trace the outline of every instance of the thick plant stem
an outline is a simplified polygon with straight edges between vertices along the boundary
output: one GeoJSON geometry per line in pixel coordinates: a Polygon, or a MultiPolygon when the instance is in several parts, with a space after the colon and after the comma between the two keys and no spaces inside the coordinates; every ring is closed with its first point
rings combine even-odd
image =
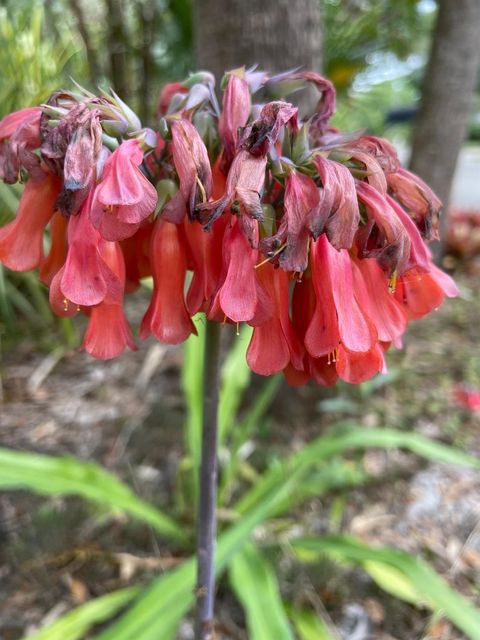
{"type": "Polygon", "coordinates": [[[214,322],[207,322],[204,367],[203,412],[202,439],[200,474],[200,485],[197,530],[197,612],[195,640],[213,640],[214,636],[213,624],[215,579],[214,565],[216,527],[217,465],[217,444],[219,385],[220,325],[214,322]]]}

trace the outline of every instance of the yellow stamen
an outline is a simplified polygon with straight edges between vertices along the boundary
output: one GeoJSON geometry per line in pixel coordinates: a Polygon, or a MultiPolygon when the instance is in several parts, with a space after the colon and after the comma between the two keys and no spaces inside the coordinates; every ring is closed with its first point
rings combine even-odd
{"type": "Polygon", "coordinates": [[[334,350],[328,353],[327,358],[327,365],[330,365],[337,362],[338,360],[338,354],[339,356],[338,348],[335,348],[334,350]]]}
{"type": "Polygon", "coordinates": [[[238,321],[236,324],[236,335],[239,336],[240,336],[240,325],[238,321]]]}
{"type": "Polygon", "coordinates": [[[196,177],[196,181],[198,185],[202,195],[202,201],[204,204],[207,200],[205,189],[201,181],[198,176],[197,174],[196,177]]]}
{"type": "Polygon", "coordinates": [[[271,255],[266,258],[261,262],[255,265],[254,268],[256,269],[262,266],[274,258],[285,249],[286,245],[286,243],[285,243],[271,255]]]}
{"type": "Polygon", "coordinates": [[[396,270],[395,270],[389,279],[388,285],[388,289],[391,294],[395,293],[397,282],[398,274],[396,270]]]}
{"type": "Polygon", "coordinates": [[[222,325],[225,325],[227,322],[227,317],[225,313],[222,323],[222,325]]]}
{"type": "Polygon", "coordinates": [[[64,309],[65,313],[67,310],[68,312],[69,302],[65,297],[63,300],[64,309]]]}

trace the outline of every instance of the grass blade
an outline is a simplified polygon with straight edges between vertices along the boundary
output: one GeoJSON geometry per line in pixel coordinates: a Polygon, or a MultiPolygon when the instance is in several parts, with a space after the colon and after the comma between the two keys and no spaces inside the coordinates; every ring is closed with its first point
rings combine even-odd
{"type": "MultiPolygon", "coordinates": [[[[194,604],[195,562],[192,557],[178,568],[156,580],[122,617],[94,640],[155,640],[159,638],[168,638],[175,626],[194,604]]],[[[218,575],[247,542],[254,528],[270,517],[289,494],[297,480],[296,474],[292,476],[279,486],[275,486],[249,511],[245,513],[239,522],[220,535],[217,546],[215,570],[218,575]]]]}
{"type": "Polygon", "coordinates": [[[300,609],[290,608],[289,615],[294,624],[300,640],[335,640],[327,626],[313,611],[305,609],[300,609]]]}
{"type": "Polygon", "coordinates": [[[275,573],[260,552],[253,545],[247,544],[241,552],[237,554],[231,563],[229,573],[231,586],[246,612],[247,620],[248,637],[252,640],[293,640],[294,637],[288,621],[280,595],[278,582],[275,573]]]}
{"type": "MultiPolygon", "coordinates": [[[[405,598],[409,602],[418,593],[417,605],[423,602],[433,611],[444,615],[472,640],[478,640],[480,627],[480,612],[464,597],[450,587],[444,579],[440,576],[424,561],[402,551],[386,547],[371,547],[351,537],[339,535],[297,540],[292,543],[294,550],[323,554],[362,566],[367,572],[374,562],[375,568],[384,567],[383,577],[378,586],[383,586],[388,570],[394,570],[392,575],[401,576],[403,581],[401,589],[409,596],[405,598]]],[[[378,570],[372,573],[373,579],[378,578],[378,570]]],[[[396,596],[402,592],[396,588],[396,596]]]]}
{"type": "Polygon", "coordinates": [[[110,473],[95,463],[81,461],[71,457],[55,457],[41,454],[22,452],[0,448],[0,488],[9,489],[28,489],[37,493],[47,495],[77,495],[108,508],[122,510],[130,515],[151,525],[159,533],[167,537],[179,540],[185,540],[184,532],[176,523],[153,506],[139,499],[130,488],[110,473]]]}
{"type": "Polygon", "coordinates": [[[237,413],[245,391],[250,381],[251,376],[251,372],[246,362],[246,351],[253,331],[252,327],[245,324],[233,344],[222,368],[221,378],[220,398],[218,420],[219,418],[219,441],[220,445],[228,436],[237,420],[237,413]]]}
{"type": "Polygon", "coordinates": [[[398,448],[403,448],[433,461],[471,466],[480,469],[480,460],[451,446],[440,443],[424,437],[418,434],[389,429],[360,429],[356,428],[343,432],[321,436],[307,445],[298,453],[274,466],[264,474],[262,478],[251,491],[244,495],[235,506],[236,510],[241,513],[248,510],[277,484],[287,477],[293,470],[305,474],[311,469],[319,466],[329,459],[350,449],[357,450],[362,450],[373,447],[389,449],[398,448]]]}
{"type": "Polygon", "coordinates": [[[193,463],[193,468],[196,476],[200,458],[201,435],[203,412],[203,379],[205,332],[205,319],[203,315],[198,315],[193,319],[199,335],[191,335],[184,345],[182,372],[182,386],[185,399],[187,412],[186,421],[186,446],[193,463]]]}
{"type": "Polygon", "coordinates": [[[78,607],[67,613],[57,620],[52,623],[47,625],[37,633],[28,636],[28,640],[80,640],[85,637],[88,631],[96,624],[106,621],[115,614],[138,594],[139,588],[135,587],[125,588],[97,598],[78,607]]]}

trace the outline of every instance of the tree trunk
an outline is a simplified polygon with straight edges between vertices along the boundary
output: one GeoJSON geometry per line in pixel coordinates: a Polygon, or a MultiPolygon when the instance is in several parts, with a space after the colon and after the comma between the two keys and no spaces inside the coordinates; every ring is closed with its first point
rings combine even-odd
{"type": "MultiPolygon", "coordinates": [[[[414,125],[411,162],[409,167],[430,185],[444,203],[444,213],[442,217],[441,232],[442,239],[451,187],[457,159],[465,136],[466,126],[477,78],[480,60],[480,47],[478,41],[480,30],[480,0],[439,0],[438,14],[429,61],[423,83],[421,106],[414,125]]],[[[441,249],[437,248],[437,257],[440,257],[441,249]]]]}
{"type": "Polygon", "coordinates": [[[105,0],[106,4],[108,28],[107,43],[110,61],[110,78],[113,84],[113,88],[122,100],[128,102],[131,96],[131,92],[129,66],[127,55],[129,47],[127,29],[124,15],[125,11],[123,0],[105,0]]]}
{"type": "Polygon", "coordinates": [[[155,31],[155,20],[156,4],[154,0],[148,0],[145,2],[139,2],[136,7],[140,38],[140,45],[139,50],[141,62],[140,100],[138,108],[138,113],[143,125],[150,125],[153,117],[151,100],[152,90],[158,89],[154,85],[155,66],[153,52],[152,50],[154,41],[155,31]]]}
{"type": "Polygon", "coordinates": [[[101,80],[101,69],[98,57],[97,52],[93,46],[84,13],[84,8],[79,0],[70,0],[70,8],[76,19],[78,31],[84,43],[89,69],[89,74],[91,83],[94,88],[98,85],[101,80]]]}
{"type": "Polygon", "coordinates": [[[321,71],[323,61],[321,0],[230,0],[227,4],[222,0],[196,0],[194,4],[195,48],[197,63],[200,67],[212,71],[219,80],[225,71],[244,65],[249,66],[256,63],[263,69],[274,72],[300,67],[309,70],[321,71]]]}

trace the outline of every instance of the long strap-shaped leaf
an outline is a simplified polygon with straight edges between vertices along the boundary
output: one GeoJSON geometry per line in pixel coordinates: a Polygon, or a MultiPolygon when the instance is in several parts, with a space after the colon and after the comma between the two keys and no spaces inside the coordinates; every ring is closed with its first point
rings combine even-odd
{"type": "MultiPolygon", "coordinates": [[[[192,606],[194,599],[195,567],[194,560],[190,559],[184,565],[153,582],[151,586],[121,618],[104,632],[97,636],[95,640],[146,640],[170,640],[173,625],[179,622],[192,606]]],[[[221,572],[248,540],[254,528],[269,517],[285,499],[299,480],[295,473],[269,492],[237,523],[220,536],[218,541],[215,566],[217,574],[221,572]]]]}
{"type": "Polygon", "coordinates": [[[242,514],[262,499],[263,494],[268,492],[293,470],[302,472],[323,463],[332,457],[349,449],[358,450],[374,447],[390,449],[397,448],[404,448],[425,458],[436,461],[471,466],[480,469],[480,459],[476,458],[450,446],[439,443],[415,433],[404,432],[391,429],[361,429],[357,428],[336,434],[321,436],[304,447],[300,452],[271,468],[263,477],[260,482],[235,505],[235,509],[242,514]]]}
{"type": "Polygon", "coordinates": [[[253,545],[247,544],[234,558],[230,565],[229,576],[231,585],[238,599],[242,604],[245,610],[247,619],[248,636],[250,640],[295,640],[280,596],[279,587],[276,575],[269,564],[260,552],[253,545]]]}
{"type": "Polygon", "coordinates": [[[129,587],[131,588],[122,589],[94,599],[76,608],[62,616],[61,618],[48,625],[37,633],[28,636],[28,640],[80,640],[84,638],[93,625],[97,624],[109,619],[136,596],[139,591],[139,587],[129,587]]]}
{"type": "MultiPolygon", "coordinates": [[[[294,550],[326,555],[362,566],[369,573],[372,566],[376,568],[370,573],[375,580],[379,575],[377,571],[379,567],[391,568],[404,578],[399,596],[409,587],[407,600],[411,601],[411,593],[418,593],[417,604],[425,604],[433,611],[441,613],[473,640],[480,640],[480,612],[464,597],[452,589],[425,561],[399,550],[386,547],[372,547],[348,536],[337,535],[317,538],[300,539],[292,542],[294,550]]],[[[379,582],[379,586],[385,586],[383,579],[379,582]]]]}
{"type": "Polygon", "coordinates": [[[120,509],[128,514],[153,526],[157,532],[167,537],[179,540],[185,539],[184,532],[174,521],[153,506],[137,497],[130,488],[113,475],[94,463],[81,461],[71,457],[55,457],[47,455],[23,452],[0,448],[0,488],[19,489],[28,489],[37,493],[48,495],[78,495],[110,509],[120,509]]]}
{"type": "MultiPolygon", "coordinates": [[[[433,442],[421,436],[392,430],[373,429],[352,431],[331,436],[322,436],[311,443],[284,463],[280,463],[267,472],[252,490],[246,494],[237,506],[237,510],[242,514],[240,522],[230,528],[220,536],[217,551],[216,572],[221,572],[248,540],[253,529],[258,525],[288,506],[288,499],[305,478],[305,472],[347,449],[362,449],[373,446],[388,448],[403,447],[434,460],[480,467],[480,461],[448,446],[433,442]]],[[[194,595],[195,566],[192,558],[177,569],[155,580],[136,602],[119,620],[98,636],[95,640],[155,640],[160,637],[164,640],[175,639],[174,628],[193,605],[194,595]]]]}

